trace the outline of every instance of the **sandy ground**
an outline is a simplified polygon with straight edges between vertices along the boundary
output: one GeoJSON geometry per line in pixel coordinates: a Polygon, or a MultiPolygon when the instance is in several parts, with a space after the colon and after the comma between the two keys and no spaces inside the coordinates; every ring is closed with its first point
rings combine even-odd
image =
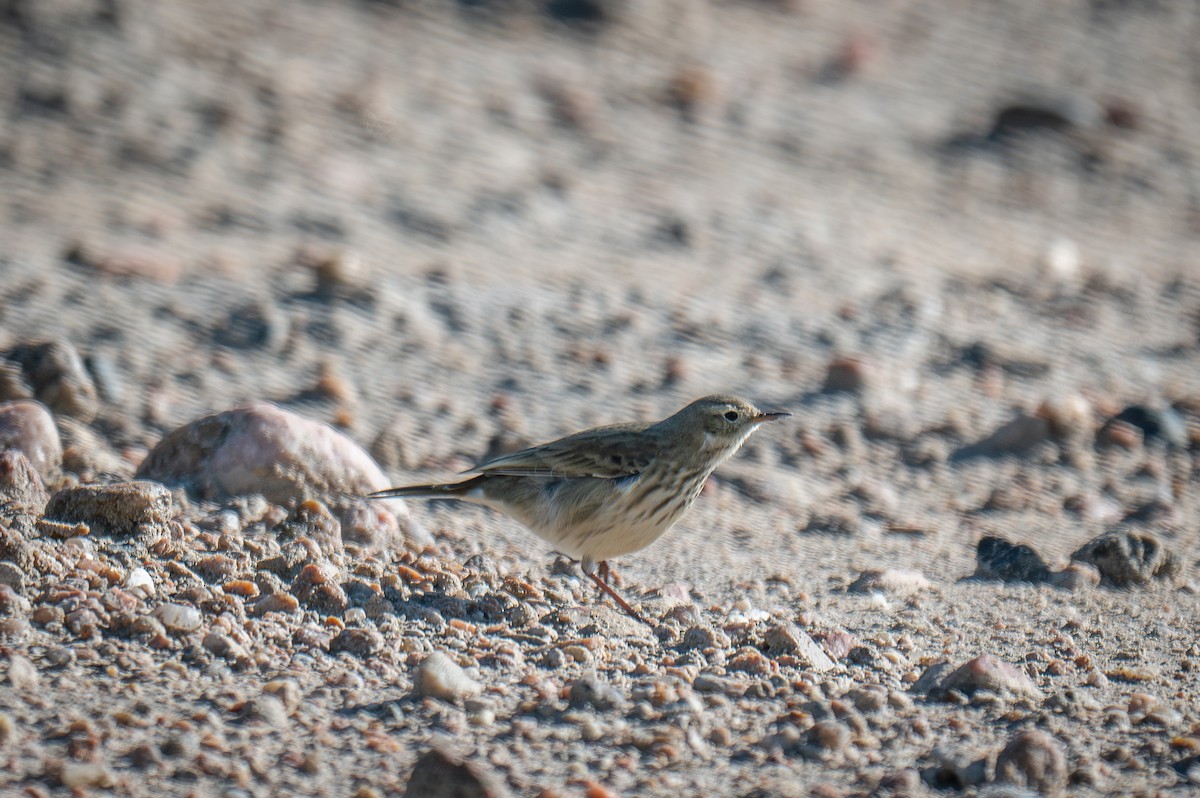
{"type": "Polygon", "coordinates": [[[71,455],[46,490],[126,480],[165,434],[204,415],[263,400],[337,427],[372,453],[394,483],[445,478],[500,446],[542,441],[595,424],[661,418],[700,395],[729,390],[796,415],[763,431],[713,477],[693,511],[660,543],[618,562],[626,593],[657,619],[654,633],[623,619],[516,523],[477,508],[411,504],[402,536],[315,557],[345,599],[260,613],[221,586],[235,580],[298,595],[301,561],[266,580],[286,518],[310,532],[326,513],[289,502],[174,494],[172,523],[132,541],[95,530],[81,546],[44,533],[45,498],[0,512],[0,526],[30,537],[23,562],[10,552],[0,658],[0,792],[148,795],[402,795],[417,758],[433,744],[467,760],[489,795],[664,795],[1188,794],[1200,778],[1197,563],[1200,385],[1200,8],[1187,2],[526,2],[168,3],[11,0],[0,15],[0,226],[0,351],[53,411],[71,455]],[[1032,545],[1055,572],[1106,530],[1153,540],[1158,553],[1125,556],[1146,580],[1116,587],[1105,564],[1054,584],[971,579],[983,537],[1032,545]],[[58,408],[19,362],[24,343],[69,341],[99,399],[90,413],[58,408]],[[984,654],[1016,666],[1007,680],[925,689],[918,677],[942,660],[955,667],[984,654]],[[475,686],[437,698],[420,688],[419,662],[448,650],[475,686]],[[111,593],[139,566],[159,583],[116,623],[111,593]],[[135,624],[166,603],[201,609],[198,628],[135,624]],[[818,640],[836,662],[824,672],[778,638],[818,640]],[[1000,752],[1029,728],[1046,733],[1015,754],[1000,752]],[[370,645],[331,644],[341,628],[360,629],[370,645]],[[863,572],[884,569],[891,577],[851,591],[863,572]],[[96,624],[69,621],[90,600],[96,624]],[[358,601],[367,584],[388,604],[358,601]]]}

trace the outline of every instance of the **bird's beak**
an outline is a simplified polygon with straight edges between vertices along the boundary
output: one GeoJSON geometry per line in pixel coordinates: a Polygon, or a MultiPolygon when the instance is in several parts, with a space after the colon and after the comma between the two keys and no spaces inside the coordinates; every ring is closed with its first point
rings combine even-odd
{"type": "Polygon", "coordinates": [[[781,411],[774,411],[761,413],[752,420],[756,423],[761,423],[791,416],[791,412],[781,411]]]}

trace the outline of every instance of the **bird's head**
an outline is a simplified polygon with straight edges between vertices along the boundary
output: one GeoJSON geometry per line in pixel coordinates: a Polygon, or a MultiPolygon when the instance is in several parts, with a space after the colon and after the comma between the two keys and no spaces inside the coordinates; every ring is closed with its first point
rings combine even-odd
{"type": "Polygon", "coordinates": [[[712,395],[694,401],[666,421],[684,435],[701,435],[703,449],[714,451],[726,450],[729,454],[737,449],[753,431],[765,422],[789,416],[790,413],[780,411],[764,412],[745,400],[735,396],[725,395],[712,395]]]}

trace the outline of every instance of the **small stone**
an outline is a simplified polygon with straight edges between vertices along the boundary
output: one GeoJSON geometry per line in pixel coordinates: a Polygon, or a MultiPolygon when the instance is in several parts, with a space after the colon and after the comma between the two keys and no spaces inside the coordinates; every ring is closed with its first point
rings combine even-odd
{"type": "Polygon", "coordinates": [[[1041,697],[1041,690],[1022,670],[987,653],[969,661],[952,672],[941,681],[940,687],[941,691],[948,692],[954,690],[969,696],[980,690],[1009,694],[1020,697],[1041,697]]]}
{"type": "Polygon", "coordinates": [[[844,723],[833,720],[824,720],[816,723],[808,731],[806,736],[808,744],[817,749],[823,754],[835,754],[844,751],[851,743],[853,735],[849,727],[844,723]]]}
{"type": "Polygon", "coordinates": [[[992,127],[987,136],[988,141],[999,143],[1011,143],[1035,133],[1096,130],[1104,122],[1104,109],[1089,97],[1076,93],[1058,94],[1036,92],[1001,107],[996,113],[992,127]]]}
{"type": "Polygon", "coordinates": [[[405,798],[507,798],[510,794],[499,778],[477,763],[469,762],[442,750],[432,749],[421,756],[414,767],[404,794],[405,798]]]}
{"type": "Polygon", "coordinates": [[[38,400],[55,412],[75,417],[86,424],[95,418],[99,408],[97,390],[76,349],[66,339],[57,341],[22,343],[3,355],[11,362],[19,364],[24,378],[31,387],[38,400]]]}
{"type": "Polygon", "coordinates": [[[822,650],[833,660],[844,659],[850,651],[859,646],[860,641],[852,634],[842,629],[836,629],[819,636],[822,650]]]}
{"type": "Polygon", "coordinates": [[[769,627],[763,635],[767,653],[774,657],[784,654],[796,653],[800,645],[799,637],[805,633],[793,624],[780,624],[769,627]]]}
{"type": "Polygon", "coordinates": [[[63,763],[59,778],[63,786],[75,789],[88,787],[109,788],[115,785],[114,776],[110,770],[100,763],[67,761],[63,763]]]}
{"type": "Polygon", "coordinates": [[[271,303],[255,300],[249,300],[232,308],[225,317],[214,326],[213,339],[216,344],[232,349],[277,351],[287,339],[287,320],[271,303]]]}
{"type": "Polygon", "coordinates": [[[445,653],[436,650],[420,663],[414,676],[414,692],[420,696],[437,698],[448,702],[452,702],[477,695],[482,691],[481,685],[471,679],[461,667],[445,653]]]}
{"type": "Polygon", "coordinates": [[[610,684],[599,679],[593,675],[576,679],[571,685],[568,699],[571,706],[576,707],[591,707],[599,711],[607,711],[619,708],[626,703],[623,695],[610,684]]]}
{"type": "Polygon", "coordinates": [[[1035,789],[1046,798],[1052,798],[1061,794],[1067,785],[1068,769],[1064,748],[1058,740],[1043,731],[1032,729],[1019,732],[1013,736],[998,757],[996,764],[996,780],[1035,789]]]}
{"type": "Polygon", "coordinates": [[[154,595],[156,589],[153,579],[147,571],[141,567],[134,567],[127,575],[123,583],[126,590],[136,595],[146,598],[154,595]]]}
{"type": "Polygon", "coordinates": [[[14,401],[0,404],[0,450],[14,449],[22,453],[44,482],[50,482],[58,477],[63,457],[61,440],[52,416],[41,404],[31,401],[14,401]]]}
{"type": "Polygon", "coordinates": [[[19,692],[32,692],[36,690],[40,681],[40,676],[36,667],[26,658],[18,654],[10,654],[8,661],[7,679],[10,685],[19,692]]]}
{"type": "Polygon", "coordinates": [[[1039,554],[1030,546],[1023,544],[1013,544],[999,537],[985,536],[978,542],[976,550],[976,578],[1000,580],[1006,582],[1021,582],[1040,583],[1049,578],[1050,570],[1039,554]]]}
{"type": "Polygon", "coordinates": [[[0,748],[4,747],[15,738],[17,731],[17,726],[11,715],[0,710],[0,748]]]}
{"type": "Polygon", "coordinates": [[[153,616],[163,623],[165,628],[170,631],[183,634],[194,631],[199,628],[202,622],[201,612],[197,608],[176,603],[166,603],[155,609],[153,616]]]}
{"type": "Polygon", "coordinates": [[[288,725],[289,714],[282,700],[277,696],[270,694],[263,694],[247,702],[244,711],[245,717],[262,721],[273,728],[282,729],[288,725]]]}
{"type": "Polygon", "coordinates": [[[1049,581],[1053,586],[1070,591],[1075,591],[1097,586],[1101,583],[1101,575],[1098,569],[1085,563],[1076,562],[1070,564],[1062,570],[1051,575],[1049,581]]]}
{"type": "Polygon", "coordinates": [[[1024,455],[1052,438],[1051,423],[1047,419],[1029,415],[1021,414],[994,431],[990,436],[957,450],[951,460],[961,460],[982,457],[996,457],[1006,455],[1024,455]]]}
{"type": "Polygon", "coordinates": [[[247,609],[250,615],[259,616],[272,612],[293,612],[299,609],[299,602],[295,597],[283,590],[276,590],[263,596],[247,609]]]}
{"type": "Polygon", "coordinates": [[[681,648],[685,650],[698,649],[703,650],[724,649],[730,646],[730,638],[721,630],[701,625],[690,627],[683,637],[681,648]]]}
{"type": "Polygon", "coordinates": [[[329,650],[331,654],[345,652],[360,657],[367,657],[376,653],[383,648],[383,636],[373,629],[356,627],[348,627],[340,632],[329,644],[329,650]]]}
{"type": "Polygon", "coordinates": [[[219,657],[233,661],[239,661],[247,659],[247,652],[242,646],[226,634],[217,631],[213,631],[206,635],[202,642],[204,648],[219,657]]]}
{"type": "Polygon", "coordinates": [[[847,695],[857,710],[865,714],[869,714],[881,711],[888,706],[889,698],[888,691],[880,685],[871,685],[851,690],[847,695]]]}
{"type": "Polygon", "coordinates": [[[909,595],[932,588],[932,584],[920,571],[905,569],[890,568],[881,570],[874,569],[865,571],[849,586],[848,591],[856,593],[865,593],[884,592],[899,595],[909,595]]]}
{"type": "Polygon", "coordinates": [[[756,649],[748,647],[738,651],[730,657],[726,665],[727,671],[745,673],[751,676],[766,678],[778,672],[778,666],[756,649]]]}
{"type": "Polygon", "coordinates": [[[824,383],[822,388],[823,392],[849,392],[858,393],[863,391],[867,384],[867,368],[865,362],[857,357],[844,356],[833,359],[828,366],[824,383]]]}
{"type": "Polygon", "coordinates": [[[66,524],[85,524],[94,532],[116,536],[143,536],[163,531],[175,514],[174,500],[170,491],[159,483],[147,480],[105,485],[81,485],[58,491],[51,498],[46,508],[45,519],[66,524]]]}
{"type": "Polygon", "coordinates": [[[1167,550],[1158,538],[1151,534],[1120,529],[1105,533],[1086,544],[1071,555],[1072,560],[1092,565],[1098,570],[1104,582],[1119,587],[1145,586],[1156,580],[1170,581],[1177,577],[1182,569],[1179,559],[1173,552],[1167,550]]]}
{"type": "Polygon", "coordinates": [[[0,615],[25,615],[29,613],[32,607],[30,601],[10,586],[6,584],[0,584],[0,615]]]}
{"type": "Polygon", "coordinates": [[[0,504],[25,511],[32,515],[41,515],[49,498],[40,475],[24,453],[16,449],[0,449],[0,504]]]}
{"type": "Polygon", "coordinates": [[[1186,448],[1188,444],[1188,430],[1186,422],[1175,410],[1169,407],[1155,407],[1139,405],[1134,405],[1126,408],[1111,420],[1132,425],[1141,431],[1146,440],[1159,439],[1174,447],[1186,448]]]}
{"type": "Polygon", "coordinates": [[[15,592],[19,593],[24,590],[25,584],[25,572],[18,566],[12,563],[0,561],[0,585],[6,586],[12,588],[15,592]]]}
{"type": "Polygon", "coordinates": [[[111,277],[147,279],[167,284],[177,283],[185,269],[177,256],[160,248],[129,244],[123,245],[92,244],[75,244],[66,255],[66,260],[111,277]]]}
{"type": "Polygon", "coordinates": [[[1115,446],[1129,450],[1139,449],[1144,443],[1144,432],[1134,425],[1127,422],[1111,418],[1101,429],[1097,435],[1098,443],[1111,446],[1115,446]]]}

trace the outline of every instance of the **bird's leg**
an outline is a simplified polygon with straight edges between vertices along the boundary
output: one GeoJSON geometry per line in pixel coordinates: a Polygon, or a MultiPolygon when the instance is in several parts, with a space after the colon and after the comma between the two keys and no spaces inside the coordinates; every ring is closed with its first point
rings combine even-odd
{"type": "Polygon", "coordinates": [[[598,564],[600,573],[597,575],[597,563],[590,558],[586,557],[580,562],[582,572],[593,580],[600,590],[609,596],[622,610],[635,619],[649,626],[651,624],[636,611],[608,584],[607,579],[610,571],[606,562],[602,561],[598,564]]]}

